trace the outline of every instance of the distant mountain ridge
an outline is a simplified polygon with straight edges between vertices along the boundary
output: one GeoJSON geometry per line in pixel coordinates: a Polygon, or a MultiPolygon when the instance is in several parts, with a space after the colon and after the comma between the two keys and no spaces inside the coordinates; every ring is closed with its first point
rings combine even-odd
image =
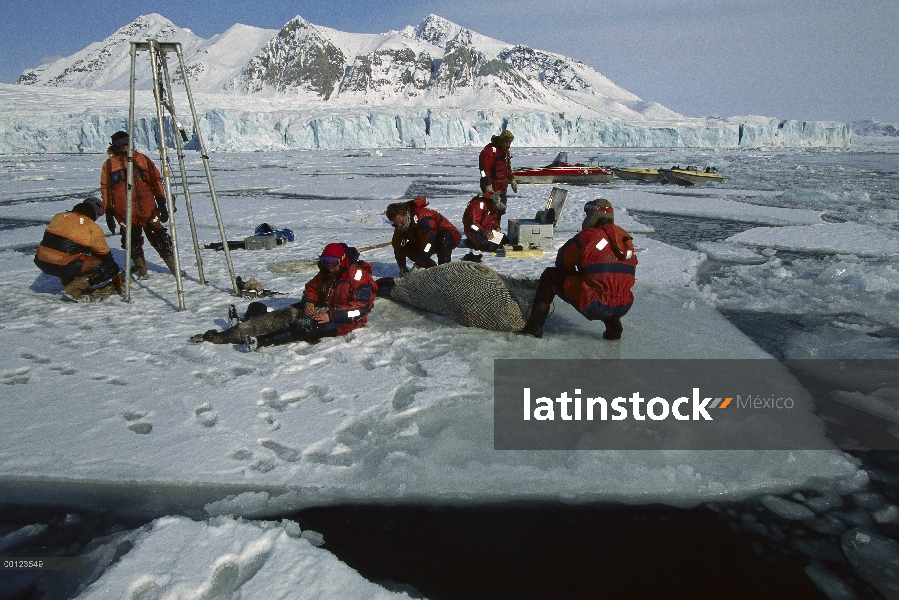
{"type": "MultiPolygon", "coordinates": [[[[191,89],[197,93],[275,97],[285,96],[308,102],[310,109],[327,105],[408,108],[514,109],[580,113],[596,118],[637,122],[652,120],[679,120],[685,118],[659,104],[647,102],[614,84],[594,69],[575,59],[487,37],[432,14],[418,25],[382,34],[353,34],[315,25],[298,16],[276,31],[237,24],[206,41],[158,14],[143,15],[104,39],[68,57],[23,72],[16,83],[23,85],[127,90],[130,72],[130,40],[154,39],[181,42],[191,89]]],[[[138,89],[150,89],[149,62],[144,55],[138,62],[138,89]]]]}

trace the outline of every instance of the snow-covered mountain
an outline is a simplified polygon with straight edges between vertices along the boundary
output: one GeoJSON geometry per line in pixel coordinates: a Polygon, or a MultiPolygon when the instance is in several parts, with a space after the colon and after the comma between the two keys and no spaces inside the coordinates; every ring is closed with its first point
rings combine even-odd
{"type": "MultiPolygon", "coordinates": [[[[851,144],[851,128],[846,123],[783,121],[769,117],[689,118],[626,91],[592,68],[572,58],[490,38],[431,14],[417,25],[381,34],[355,34],[315,25],[298,16],[276,31],[237,24],[206,41],[157,14],[142,16],[109,37],[69,57],[23,72],[16,85],[0,85],[0,152],[103,152],[113,131],[126,128],[132,40],[180,41],[188,79],[196,98],[205,145],[212,150],[263,150],[341,148],[481,146],[504,127],[514,130],[517,146],[648,147],[844,147],[851,144]]],[[[157,146],[158,132],[148,55],[139,51],[136,63],[136,142],[144,148],[157,146]]],[[[190,130],[177,56],[168,60],[176,108],[190,130]]]]}
{"type": "MultiPolygon", "coordinates": [[[[646,102],[618,86],[587,65],[567,57],[486,37],[432,14],[418,25],[382,34],[353,34],[315,25],[298,16],[276,31],[237,25],[206,41],[157,14],[142,16],[105,39],[69,57],[24,72],[16,83],[28,85],[127,90],[130,70],[130,41],[152,38],[181,42],[192,91],[201,93],[288,96],[315,104],[384,106],[536,109],[552,111],[576,111],[604,118],[633,121],[682,118],[677,114],[656,103],[646,102]]],[[[150,89],[149,60],[138,58],[137,89],[150,89]]]]}

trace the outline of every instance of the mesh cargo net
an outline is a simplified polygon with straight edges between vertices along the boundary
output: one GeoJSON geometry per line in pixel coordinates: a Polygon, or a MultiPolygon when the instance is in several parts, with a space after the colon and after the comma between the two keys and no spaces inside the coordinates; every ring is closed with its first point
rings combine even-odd
{"type": "Polygon", "coordinates": [[[497,331],[517,331],[523,328],[536,284],[529,282],[505,281],[496,272],[481,264],[470,262],[453,262],[426,269],[419,269],[403,277],[394,280],[394,288],[389,292],[391,297],[426,311],[443,315],[451,318],[462,325],[497,331]]]}

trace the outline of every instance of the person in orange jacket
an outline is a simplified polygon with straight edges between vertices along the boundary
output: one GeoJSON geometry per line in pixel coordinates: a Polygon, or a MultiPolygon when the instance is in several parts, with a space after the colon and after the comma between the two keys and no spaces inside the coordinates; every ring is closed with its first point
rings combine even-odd
{"type": "Polygon", "coordinates": [[[88,299],[84,296],[91,288],[102,289],[111,284],[117,290],[121,290],[122,284],[119,267],[113,258],[102,230],[94,221],[105,213],[103,203],[95,198],[89,198],[74,206],[72,210],[55,215],[46,229],[34,259],[35,264],[42,272],[59,278],[63,286],[62,295],[68,299],[79,302],[88,299]]]}
{"type": "Polygon", "coordinates": [[[582,225],[582,231],[563,245],[558,252],[555,266],[546,268],[541,275],[527,324],[521,332],[539,338],[555,295],[571,305],[589,320],[601,320],[605,325],[604,340],[619,340],[623,330],[620,319],[631,309],[634,298],[631,289],[635,282],[635,269],[638,262],[631,236],[623,229],[614,224],[614,209],[608,200],[600,198],[585,205],[586,216],[582,225]]]}
{"type": "MultiPolygon", "coordinates": [[[[275,331],[257,336],[247,336],[244,341],[247,351],[254,351],[261,347],[277,345],[298,341],[316,342],[322,338],[341,336],[365,325],[370,311],[373,307],[378,287],[371,274],[372,266],[361,259],[358,250],[343,243],[330,243],[324,248],[319,260],[319,272],[306,284],[302,300],[294,306],[302,309],[304,316],[275,331]]],[[[262,303],[252,303],[248,309],[245,320],[268,310],[262,303]]]]}
{"type": "MultiPolygon", "coordinates": [[[[158,169],[151,159],[136,150],[134,154],[134,184],[132,192],[132,223],[135,227],[132,232],[131,257],[141,279],[148,277],[145,255],[143,249],[143,233],[173,274],[175,274],[174,250],[171,236],[163,225],[169,218],[161,177],[158,169]]],[[[107,151],[109,157],[102,166],[100,187],[106,211],[107,226],[112,233],[116,232],[117,224],[121,226],[121,247],[125,250],[126,238],[125,222],[127,213],[127,151],[129,143],[129,133],[119,130],[111,136],[111,144],[107,151]]]]}
{"type": "Polygon", "coordinates": [[[405,262],[408,257],[417,266],[426,268],[450,262],[452,250],[458,246],[461,240],[461,235],[458,230],[448,219],[438,212],[428,208],[426,197],[419,196],[412,201],[389,204],[384,214],[395,228],[392,241],[395,257],[402,276],[409,272],[405,262]],[[436,254],[437,263],[431,256],[436,254]]]}

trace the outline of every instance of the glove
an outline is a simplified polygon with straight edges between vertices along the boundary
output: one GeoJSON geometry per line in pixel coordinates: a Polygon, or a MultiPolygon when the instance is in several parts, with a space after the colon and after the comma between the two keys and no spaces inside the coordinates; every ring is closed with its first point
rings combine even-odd
{"type": "Polygon", "coordinates": [[[510,182],[513,192],[517,194],[518,192],[518,184],[516,180],[512,179],[510,182]]]}
{"type": "Polygon", "coordinates": [[[106,212],[106,220],[107,226],[111,233],[116,234],[117,225],[116,221],[114,217],[111,209],[106,212]]]}
{"type": "Polygon", "coordinates": [[[488,184],[485,189],[485,192],[493,193],[494,191],[492,184],[488,184]]]}
{"type": "Polygon", "coordinates": [[[158,211],[160,222],[165,223],[169,220],[169,216],[168,211],[166,205],[166,201],[164,197],[156,197],[155,199],[158,211]]]}
{"type": "Polygon", "coordinates": [[[402,266],[401,268],[400,266],[400,277],[402,277],[406,275],[410,272],[408,268],[406,266],[402,266]]]}

